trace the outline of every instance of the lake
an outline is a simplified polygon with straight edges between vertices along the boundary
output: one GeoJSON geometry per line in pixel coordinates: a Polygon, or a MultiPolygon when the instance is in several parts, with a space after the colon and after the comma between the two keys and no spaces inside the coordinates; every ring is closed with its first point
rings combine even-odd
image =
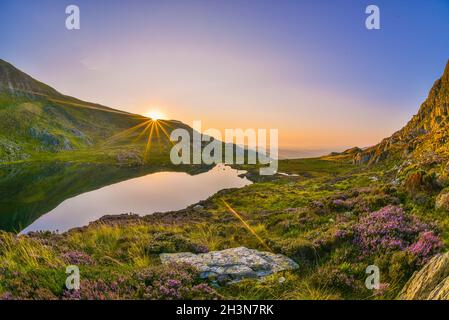
{"type": "Polygon", "coordinates": [[[63,232],[75,227],[83,226],[105,215],[116,215],[126,213],[145,215],[159,212],[179,210],[205,199],[223,189],[243,187],[251,183],[246,177],[239,177],[243,172],[224,165],[218,165],[208,171],[195,174],[190,174],[183,172],[146,172],[144,168],[126,168],[71,165],[67,164],[52,164],[52,165],[12,168],[0,170],[0,229],[8,231],[24,233],[32,231],[52,231],[63,232]]]}

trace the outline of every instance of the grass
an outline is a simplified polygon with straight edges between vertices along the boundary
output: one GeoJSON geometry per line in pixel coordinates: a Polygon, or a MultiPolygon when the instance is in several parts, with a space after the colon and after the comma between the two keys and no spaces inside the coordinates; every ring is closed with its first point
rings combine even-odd
{"type": "Polygon", "coordinates": [[[46,246],[42,245],[39,241],[23,237],[15,238],[12,234],[4,233],[0,233],[0,254],[1,260],[0,265],[4,268],[15,270],[27,270],[34,269],[45,266],[55,267],[63,265],[62,262],[52,250],[46,246]]]}
{"type": "MultiPolygon", "coordinates": [[[[59,235],[44,233],[17,237],[10,234],[2,234],[0,252],[4,259],[1,291],[11,293],[17,297],[38,298],[50,292],[57,298],[62,296],[61,280],[64,276],[64,265],[69,263],[66,258],[67,253],[80,252],[87,257],[88,265],[82,265],[83,276],[90,281],[87,287],[96,286],[103,281],[109,284],[121,279],[134,289],[129,289],[131,293],[108,287],[112,297],[143,298],[136,278],[139,273],[170,272],[159,265],[159,254],[165,252],[202,252],[203,248],[218,250],[241,246],[262,250],[266,250],[254,233],[274,252],[289,256],[301,265],[299,270],[272,275],[260,281],[249,280],[213,289],[219,298],[238,299],[390,299],[395,297],[413,271],[420,268],[412,258],[405,258],[402,252],[375,252],[365,257],[350,240],[336,238],[335,234],[341,230],[350,230],[366,212],[376,211],[389,204],[402,205],[408,213],[416,216],[424,222],[432,222],[436,230],[441,230],[449,224],[449,217],[425,203],[416,202],[402,187],[391,187],[391,176],[385,166],[371,167],[360,167],[338,161],[315,159],[302,160],[279,162],[283,172],[299,174],[296,176],[275,176],[261,180],[244,188],[221,191],[204,202],[203,215],[191,209],[178,212],[175,220],[173,215],[160,215],[142,218],[134,218],[125,223],[108,221],[59,235]],[[366,266],[375,263],[381,267],[383,281],[389,284],[388,289],[380,294],[375,294],[364,287],[366,266]],[[26,287],[24,283],[29,277],[38,278],[44,289],[44,293],[26,287]],[[223,199],[237,212],[249,227],[245,226],[223,203],[223,199]],[[25,271],[19,278],[10,276],[15,267],[25,271]]],[[[439,235],[448,244],[448,232],[443,232],[439,235]]]]}

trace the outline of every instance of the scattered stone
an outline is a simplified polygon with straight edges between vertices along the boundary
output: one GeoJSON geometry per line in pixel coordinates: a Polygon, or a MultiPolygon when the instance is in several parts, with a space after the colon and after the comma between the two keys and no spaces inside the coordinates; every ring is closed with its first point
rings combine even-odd
{"type": "Polygon", "coordinates": [[[123,151],[118,153],[116,158],[119,165],[128,165],[132,166],[135,165],[137,166],[145,164],[141,157],[137,152],[131,151],[123,151]]]}
{"type": "Polygon", "coordinates": [[[414,273],[410,280],[407,283],[399,294],[398,298],[404,300],[445,300],[449,299],[449,252],[443,254],[439,254],[434,257],[419,271],[414,273]]]}
{"type": "Polygon", "coordinates": [[[449,192],[445,191],[443,192],[441,192],[437,197],[435,203],[435,208],[438,209],[445,209],[443,210],[449,211],[449,192]]]}
{"type": "Polygon", "coordinates": [[[349,211],[345,212],[342,214],[347,218],[352,218],[353,217],[353,213],[349,211]]]}
{"type": "Polygon", "coordinates": [[[42,130],[37,128],[31,127],[29,130],[29,135],[34,139],[38,141],[47,149],[55,151],[64,150],[72,150],[73,148],[69,141],[66,137],[50,133],[46,130],[42,130]]]}
{"type": "Polygon", "coordinates": [[[193,209],[193,210],[198,211],[200,211],[204,209],[204,206],[198,204],[194,206],[193,209]]]}
{"type": "Polygon", "coordinates": [[[214,280],[220,283],[235,282],[247,278],[259,278],[267,276],[280,271],[293,270],[299,268],[298,264],[289,258],[283,255],[260,251],[243,247],[239,247],[220,251],[212,251],[207,253],[195,254],[189,252],[177,253],[164,253],[160,255],[161,262],[167,265],[173,263],[186,263],[195,267],[200,272],[200,278],[214,280]]]}
{"type": "Polygon", "coordinates": [[[29,158],[29,155],[23,152],[21,146],[11,141],[4,139],[0,139],[0,162],[9,161],[14,161],[21,160],[29,158]]]}

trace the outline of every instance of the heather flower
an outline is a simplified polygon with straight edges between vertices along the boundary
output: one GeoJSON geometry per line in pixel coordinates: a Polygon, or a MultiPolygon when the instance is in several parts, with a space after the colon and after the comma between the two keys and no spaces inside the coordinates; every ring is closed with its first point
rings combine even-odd
{"type": "Polygon", "coordinates": [[[93,259],[87,254],[83,252],[77,251],[70,251],[62,254],[62,256],[63,260],[69,264],[74,265],[93,265],[94,263],[93,259]]]}
{"type": "Polygon", "coordinates": [[[13,296],[10,292],[6,292],[2,294],[0,294],[0,300],[14,300],[13,296]]]}
{"type": "Polygon", "coordinates": [[[443,244],[441,240],[431,231],[427,231],[420,234],[418,240],[407,249],[416,256],[418,257],[420,264],[424,264],[434,255],[439,252],[443,248],[443,244]]]}
{"type": "Polygon", "coordinates": [[[334,234],[334,238],[338,240],[344,240],[348,238],[351,234],[348,230],[342,229],[337,229],[334,234]]]}
{"type": "Polygon", "coordinates": [[[334,199],[331,204],[333,209],[340,211],[351,209],[351,204],[345,200],[341,199],[334,199]]]}
{"type": "Polygon", "coordinates": [[[348,290],[352,291],[361,289],[361,282],[356,279],[353,274],[347,272],[338,268],[333,268],[331,269],[324,269],[320,276],[313,279],[314,283],[315,281],[318,286],[325,285],[329,287],[336,288],[344,291],[348,290]]]}
{"type": "Polygon", "coordinates": [[[436,236],[428,234],[429,230],[429,226],[418,220],[415,216],[406,214],[402,208],[390,205],[379,210],[368,214],[361,218],[358,223],[354,226],[354,243],[367,255],[377,251],[400,250],[408,250],[409,246],[413,245],[409,250],[414,253],[420,258],[425,259],[442,247],[438,243],[436,236]],[[419,235],[421,240],[414,244],[419,235]]]}
{"type": "Polygon", "coordinates": [[[150,268],[139,273],[137,279],[139,283],[143,286],[143,298],[148,299],[177,300],[184,299],[209,299],[217,297],[215,292],[207,283],[201,283],[196,270],[192,266],[183,264],[174,264],[167,266],[161,266],[157,268],[150,268]]]}
{"type": "Polygon", "coordinates": [[[192,287],[192,292],[209,296],[212,296],[216,293],[215,292],[209,285],[205,283],[201,283],[192,287]]]}
{"type": "Polygon", "coordinates": [[[320,201],[315,201],[317,200],[313,201],[312,200],[311,207],[318,215],[322,215],[326,212],[324,204],[320,201]]]}
{"type": "Polygon", "coordinates": [[[179,287],[181,285],[181,281],[173,279],[171,279],[167,281],[167,286],[170,287],[179,287]]]}
{"type": "Polygon", "coordinates": [[[111,282],[106,282],[102,279],[94,280],[82,280],[80,286],[80,290],[65,290],[63,294],[62,299],[67,300],[111,300],[128,299],[132,298],[132,295],[136,288],[129,285],[124,278],[120,278],[116,280],[111,282]]]}

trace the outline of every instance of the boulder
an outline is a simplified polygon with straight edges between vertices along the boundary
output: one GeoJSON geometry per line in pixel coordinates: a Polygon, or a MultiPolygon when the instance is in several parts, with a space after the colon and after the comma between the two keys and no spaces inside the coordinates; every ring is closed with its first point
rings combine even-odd
{"type": "Polygon", "coordinates": [[[212,251],[207,253],[195,254],[189,252],[177,253],[162,253],[160,257],[162,264],[183,263],[189,264],[193,266],[198,270],[200,277],[204,279],[217,280],[221,282],[238,281],[247,278],[257,278],[264,277],[277,272],[288,270],[293,270],[298,268],[298,264],[289,258],[283,255],[260,251],[243,247],[239,247],[218,251],[212,251]]]}
{"type": "Polygon", "coordinates": [[[407,283],[399,294],[398,299],[407,300],[449,300],[449,252],[443,254],[439,254],[434,257],[419,271],[414,273],[410,280],[407,283]]]}
{"type": "Polygon", "coordinates": [[[196,211],[200,211],[204,209],[204,206],[203,206],[199,204],[198,204],[194,206],[193,209],[194,210],[196,211]]]}
{"type": "Polygon", "coordinates": [[[436,209],[442,209],[448,211],[449,211],[449,192],[446,191],[442,192],[438,195],[436,199],[435,204],[436,209]]]}

